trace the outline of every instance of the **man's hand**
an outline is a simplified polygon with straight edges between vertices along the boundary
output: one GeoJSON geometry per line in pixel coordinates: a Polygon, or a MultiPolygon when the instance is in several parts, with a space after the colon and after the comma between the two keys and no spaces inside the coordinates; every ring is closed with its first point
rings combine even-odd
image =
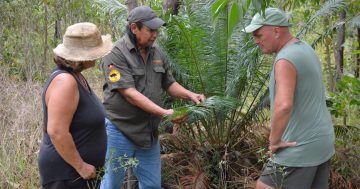
{"type": "Polygon", "coordinates": [[[282,148],[297,146],[295,145],[298,143],[294,142],[288,142],[280,141],[280,142],[272,144],[269,145],[269,150],[271,153],[272,154],[277,153],[275,152],[282,148]]]}
{"type": "Polygon", "coordinates": [[[173,122],[175,124],[180,124],[186,121],[188,117],[187,113],[176,117],[171,120],[171,122],[173,122]]]}
{"type": "Polygon", "coordinates": [[[194,103],[198,104],[205,101],[206,98],[203,94],[191,93],[191,95],[189,95],[190,101],[191,99],[194,103]]]}

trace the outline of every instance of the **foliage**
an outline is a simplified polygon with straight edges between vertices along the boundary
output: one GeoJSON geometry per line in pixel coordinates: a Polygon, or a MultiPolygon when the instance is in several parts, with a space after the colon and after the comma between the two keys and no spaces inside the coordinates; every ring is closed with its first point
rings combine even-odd
{"type": "Polygon", "coordinates": [[[264,12],[265,8],[269,6],[270,2],[270,0],[265,0],[267,1],[261,0],[216,0],[212,5],[211,9],[211,13],[213,22],[214,24],[219,17],[219,15],[225,11],[228,14],[225,16],[229,17],[226,19],[228,22],[227,27],[228,33],[229,31],[228,37],[230,37],[234,30],[237,24],[241,24],[243,27],[245,22],[245,15],[250,7],[251,5],[258,12],[264,12]]]}
{"type": "Polygon", "coordinates": [[[329,99],[331,103],[330,110],[331,114],[335,115],[335,117],[343,116],[343,123],[345,127],[347,124],[347,118],[352,111],[358,112],[357,111],[359,110],[360,102],[360,81],[359,79],[349,75],[344,75],[341,79],[337,84],[337,90],[339,90],[335,93],[331,92],[329,94],[329,99]]]}
{"type": "Polygon", "coordinates": [[[50,69],[54,66],[52,58],[52,49],[62,40],[55,37],[56,26],[55,21],[60,23],[61,36],[65,31],[66,27],[75,23],[87,21],[92,22],[98,25],[101,23],[106,27],[99,26],[104,33],[107,29],[107,16],[96,17],[97,12],[92,10],[92,1],[68,1],[60,2],[53,0],[42,1],[32,0],[25,1],[15,0],[13,1],[0,1],[0,15],[1,19],[0,36],[0,48],[3,59],[0,65],[10,68],[6,74],[13,78],[21,80],[34,80],[44,82],[50,69]]]}
{"type": "MultiPolygon", "coordinates": [[[[235,30],[239,36],[228,39],[230,34],[227,28],[228,18],[225,12],[219,13],[216,24],[212,26],[212,21],[207,15],[212,6],[211,2],[199,1],[195,3],[191,1],[184,1],[179,15],[169,17],[168,25],[164,30],[164,34],[159,42],[162,47],[167,50],[167,54],[173,65],[174,74],[183,85],[192,90],[204,93],[209,99],[203,104],[196,106],[187,106],[190,112],[188,122],[180,127],[185,132],[198,143],[196,150],[206,165],[218,165],[225,153],[231,153],[244,146],[242,140],[256,113],[255,108],[259,108],[261,98],[266,92],[265,81],[268,76],[269,66],[264,64],[259,58],[259,51],[254,45],[250,36],[239,33],[240,27],[235,30]]],[[[207,171],[213,184],[220,188],[227,186],[226,181],[239,170],[228,171],[223,169],[231,162],[227,162],[222,167],[214,166],[208,166],[207,171]]]]}
{"type": "Polygon", "coordinates": [[[299,33],[298,33],[297,37],[301,38],[305,36],[308,31],[315,27],[313,27],[316,22],[316,20],[325,16],[330,16],[337,12],[340,9],[346,6],[346,5],[345,1],[341,0],[328,0],[330,1],[326,1],[324,5],[318,10],[306,21],[305,25],[301,28],[299,33]]]}

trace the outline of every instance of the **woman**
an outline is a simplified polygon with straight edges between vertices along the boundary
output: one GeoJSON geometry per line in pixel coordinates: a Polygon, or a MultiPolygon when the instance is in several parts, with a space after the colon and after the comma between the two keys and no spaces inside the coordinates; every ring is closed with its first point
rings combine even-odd
{"type": "Polygon", "coordinates": [[[43,93],[44,132],[38,160],[41,180],[41,183],[44,189],[80,189],[97,188],[100,181],[99,177],[99,173],[104,164],[106,149],[106,134],[104,126],[104,110],[101,103],[89,86],[81,71],[94,66],[97,59],[101,58],[111,50],[112,44],[110,35],[102,36],[97,27],[91,23],[78,23],[68,27],[63,38],[63,44],[58,45],[54,50],[54,60],[58,67],[53,71],[45,85],[43,93]]]}

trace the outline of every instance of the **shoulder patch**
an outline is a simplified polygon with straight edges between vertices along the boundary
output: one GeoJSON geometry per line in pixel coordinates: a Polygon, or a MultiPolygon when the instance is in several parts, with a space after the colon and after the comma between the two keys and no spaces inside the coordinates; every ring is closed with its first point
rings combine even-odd
{"type": "Polygon", "coordinates": [[[108,77],[111,82],[116,82],[120,80],[121,76],[119,71],[115,69],[112,69],[109,73],[108,77]]]}

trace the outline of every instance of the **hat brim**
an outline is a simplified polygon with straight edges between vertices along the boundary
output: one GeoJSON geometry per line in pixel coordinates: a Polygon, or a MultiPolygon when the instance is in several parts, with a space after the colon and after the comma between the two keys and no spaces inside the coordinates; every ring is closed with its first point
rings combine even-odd
{"type": "Polygon", "coordinates": [[[148,21],[142,22],[142,23],[151,29],[157,29],[161,27],[161,26],[165,26],[166,24],[163,20],[157,17],[154,18],[148,21]]]}
{"type": "Polygon", "coordinates": [[[251,33],[257,30],[263,26],[264,25],[253,24],[251,24],[249,25],[240,31],[243,31],[241,32],[251,33]]]}
{"type": "Polygon", "coordinates": [[[102,43],[98,46],[90,48],[74,49],[70,49],[66,47],[62,44],[59,44],[53,51],[55,54],[67,60],[72,61],[89,61],[98,59],[103,57],[109,53],[113,47],[111,37],[110,35],[103,35],[102,38],[102,43]]]}

